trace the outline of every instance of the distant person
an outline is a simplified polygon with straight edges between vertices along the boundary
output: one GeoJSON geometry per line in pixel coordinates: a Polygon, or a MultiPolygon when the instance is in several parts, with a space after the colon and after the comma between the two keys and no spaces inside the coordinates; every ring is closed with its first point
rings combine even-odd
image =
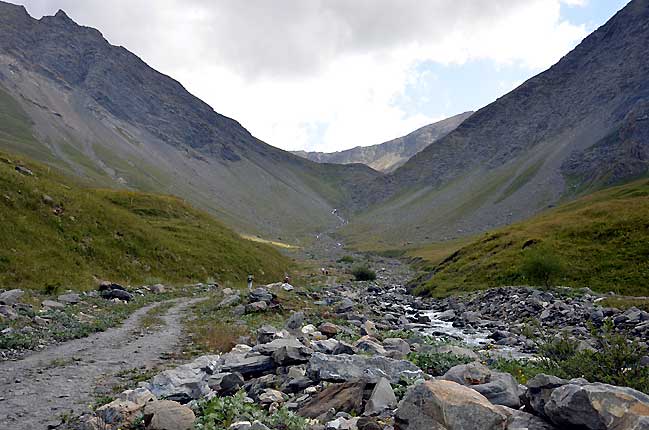
{"type": "Polygon", "coordinates": [[[248,290],[251,291],[253,286],[253,282],[254,278],[252,274],[250,274],[249,276],[248,274],[247,282],[248,290]]]}
{"type": "Polygon", "coordinates": [[[285,275],[283,283],[284,282],[286,284],[290,284],[290,277],[287,275],[285,275]]]}

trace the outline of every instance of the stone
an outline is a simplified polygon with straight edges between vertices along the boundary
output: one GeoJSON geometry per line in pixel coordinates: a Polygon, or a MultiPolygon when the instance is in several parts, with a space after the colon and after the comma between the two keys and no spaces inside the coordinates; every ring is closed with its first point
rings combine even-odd
{"type": "Polygon", "coordinates": [[[390,383],[386,378],[381,378],[375,386],[366,404],[364,414],[367,415],[373,415],[378,414],[384,410],[396,407],[397,403],[397,399],[390,383]]]}
{"type": "Polygon", "coordinates": [[[15,304],[24,296],[24,291],[20,289],[13,289],[4,292],[0,294],[0,305],[6,305],[10,306],[15,304]]]}
{"type": "Polygon", "coordinates": [[[256,301],[258,302],[253,302],[245,306],[246,313],[252,313],[263,312],[267,310],[268,306],[267,302],[263,301],[256,301]]]}
{"type": "Polygon", "coordinates": [[[227,295],[218,305],[219,308],[224,308],[233,306],[239,303],[241,299],[239,295],[240,294],[230,294],[232,295],[227,295]]]}
{"type": "Polygon", "coordinates": [[[257,329],[257,343],[262,344],[270,342],[276,338],[282,337],[278,335],[281,333],[274,327],[269,325],[263,325],[257,329]]]}
{"type": "Polygon", "coordinates": [[[161,294],[166,292],[166,288],[164,285],[160,284],[155,284],[150,287],[151,292],[157,294],[161,294]]]}
{"type": "Polygon", "coordinates": [[[106,424],[117,424],[126,426],[135,421],[137,412],[141,410],[143,405],[132,402],[128,400],[116,399],[109,403],[100,407],[96,411],[97,416],[101,418],[106,424]]]}
{"type": "Polygon", "coordinates": [[[399,338],[385,338],[382,343],[385,350],[389,352],[392,351],[396,352],[403,358],[408,355],[411,351],[410,344],[403,339],[399,338]]]}
{"type": "Polygon", "coordinates": [[[249,293],[249,302],[255,302],[259,301],[272,302],[274,298],[272,293],[266,289],[262,287],[258,287],[253,290],[249,293]]]}
{"type": "Polygon", "coordinates": [[[340,331],[340,327],[335,324],[327,322],[323,322],[319,327],[318,330],[323,334],[328,337],[333,337],[337,335],[340,331]]]}
{"type": "Polygon", "coordinates": [[[285,326],[287,330],[292,331],[292,332],[297,331],[303,326],[304,322],[304,313],[302,312],[294,312],[289,318],[286,323],[285,326]]]}
{"type": "Polygon", "coordinates": [[[140,387],[135,389],[123,391],[119,396],[119,399],[126,400],[134,403],[138,405],[142,406],[151,401],[157,400],[155,396],[146,388],[140,387]]]}
{"type": "Polygon", "coordinates": [[[211,391],[207,383],[207,374],[204,370],[197,368],[191,364],[186,364],[165,371],[156,375],[148,385],[150,392],[158,398],[164,398],[174,400],[183,403],[206,396],[211,391]]]}
{"type": "Polygon", "coordinates": [[[527,389],[525,393],[524,400],[527,408],[540,416],[545,417],[545,405],[549,400],[553,390],[568,383],[568,381],[552,375],[538,374],[526,383],[527,389]]]}
{"type": "Polygon", "coordinates": [[[55,309],[61,309],[65,307],[65,305],[64,304],[57,301],[49,300],[43,300],[41,303],[42,307],[46,308],[55,309]]]}
{"type": "Polygon", "coordinates": [[[259,397],[259,401],[263,404],[282,403],[284,402],[284,397],[283,393],[277,390],[273,389],[266,389],[259,397]]]}
{"type": "Polygon", "coordinates": [[[353,345],[357,350],[372,354],[379,355],[386,355],[386,351],[380,343],[378,343],[378,340],[370,336],[366,335],[357,340],[353,345]]]}
{"type": "Polygon", "coordinates": [[[58,301],[65,304],[76,304],[80,302],[81,298],[79,294],[73,293],[67,293],[69,294],[59,295],[58,297],[58,301]]]}
{"type": "Polygon", "coordinates": [[[509,415],[507,426],[507,430],[559,430],[551,424],[536,416],[526,412],[519,410],[502,407],[502,411],[509,415]]]}
{"type": "Polygon", "coordinates": [[[376,337],[377,333],[376,325],[373,321],[367,320],[362,324],[360,328],[361,334],[363,336],[369,336],[376,337]]]}
{"type": "Polygon", "coordinates": [[[473,351],[467,348],[462,347],[455,345],[441,345],[433,348],[434,352],[442,354],[449,354],[457,356],[457,357],[466,358],[473,360],[478,360],[479,358],[477,354],[473,351]]]}
{"type": "Polygon", "coordinates": [[[348,298],[343,298],[338,306],[336,307],[335,312],[338,313],[343,313],[350,312],[354,307],[354,302],[352,301],[348,298]]]}
{"type": "Polygon", "coordinates": [[[259,421],[258,420],[254,420],[251,425],[250,430],[270,430],[269,427],[268,427],[259,421]]]}
{"type": "Polygon", "coordinates": [[[218,373],[210,376],[207,382],[208,386],[214,391],[223,396],[227,396],[235,394],[244,384],[244,378],[239,372],[226,372],[224,373],[218,373]]]}
{"type": "Polygon", "coordinates": [[[232,423],[228,428],[231,430],[251,430],[253,424],[249,421],[237,421],[239,422],[232,423]]]}
{"type": "Polygon", "coordinates": [[[146,404],[144,411],[144,422],[147,430],[189,430],[193,429],[195,418],[195,414],[191,409],[176,402],[168,400],[158,400],[146,404]]]}
{"type": "Polygon", "coordinates": [[[520,398],[523,393],[519,389],[518,383],[511,374],[502,372],[496,372],[491,370],[479,363],[476,362],[467,364],[454,366],[445,373],[441,378],[445,380],[450,380],[466,386],[469,386],[487,398],[491,403],[517,409],[521,406],[520,398]]]}
{"type": "Polygon", "coordinates": [[[300,332],[305,335],[316,335],[314,334],[318,331],[317,330],[315,326],[311,324],[307,324],[300,329],[300,332]]]}
{"type": "Polygon", "coordinates": [[[361,381],[357,382],[349,382],[338,384],[333,384],[313,396],[311,400],[298,410],[298,415],[309,418],[316,418],[326,413],[331,409],[344,412],[360,414],[362,411],[362,406],[363,392],[365,388],[365,383],[361,381]]]}
{"type": "Polygon", "coordinates": [[[133,299],[133,295],[125,290],[117,289],[108,289],[110,290],[105,290],[101,292],[101,296],[106,299],[109,300],[117,299],[122,300],[127,302],[133,299]]]}
{"type": "Polygon", "coordinates": [[[649,425],[649,396],[633,389],[625,387],[620,387],[599,383],[578,385],[571,382],[553,390],[549,400],[545,405],[545,415],[554,423],[560,426],[566,426],[583,427],[594,430],[602,430],[644,428],[639,426],[642,421],[649,425]]]}
{"type": "Polygon", "coordinates": [[[273,369],[277,366],[271,357],[256,353],[250,353],[244,357],[242,354],[226,355],[225,361],[223,365],[223,371],[234,372],[240,372],[244,377],[260,375],[273,369]]]}
{"type": "Polygon", "coordinates": [[[294,290],[295,288],[295,287],[288,283],[283,283],[281,287],[283,290],[289,292],[294,290]]]}
{"type": "Polygon", "coordinates": [[[382,356],[367,356],[343,354],[335,355],[327,355],[320,353],[314,353],[310,359],[307,368],[307,374],[312,380],[317,381],[323,380],[327,381],[340,382],[352,380],[360,380],[369,383],[377,383],[383,376],[392,383],[398,383],[402,377],[414,379],[423,378],[423,372],[409,361],[392,359],[382,356]]]}
{"type": "Polygon", "coordinates": [[[410,388],[396,411],[396,427],[402,430],[505,430],[508,416],[497,406],[492,405],[484,396],[469,388],[451,381],[439,380],[434,380],[418,384],[410,388]]]}
{"type": "Polygon", "coordinates": [[[19,316],[17,312],[10,306],[6,305],[0,305],[0,316],[4,317],[10,320],[14,320],[18,318],[19,318],[19,316]]]}
{"type": "Polygon", "coordinates": [[[375,417],[360,417],[356,424],[358,430],[383,430],[384,428],[378,421],[375,417]]]}
{"type": "Polygon", "coordinates": [[[339,341],[335,339],[331,338],[326,340],[312,341],[311,346],[314,351],[326,354],[334,354],[334,352],[339,345],[339,341]]]}
{"type": "Polygon", "coordinates": [[[34,176],[33,171],[25,167],[21,166],[15,166],[15,170],[20,173],[26,176],[34,176]]]}

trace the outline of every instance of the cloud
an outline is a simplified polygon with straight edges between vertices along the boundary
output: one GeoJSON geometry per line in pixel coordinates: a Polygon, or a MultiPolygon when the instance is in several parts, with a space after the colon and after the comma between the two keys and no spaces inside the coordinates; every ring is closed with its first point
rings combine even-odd
{"type": "Polygon", "coordinates": [[[505,67],[523,67],[531,73],[551,65],[586,35],[585,28],[562,20],[560,13],[561,4],[578,4],[585,0],[492,0],[485,2],[470,0],[274,0],[144,0],[80,1],[72,0],[26,0],[25,4],[33,15],[51,14],[61,7],[79,23],[99,28],[112,43],[125,46],[157,69],[181,81],[189,90],[209,103],[219,112],[241,121],[252,133],[273,145],[288,149],[338,150],[352,146],[374,144],[407,133],[436,119],[439,114],[454,114],[458,112],[441,112],[435,116],[405,112],[403,92],[419,79],[417,65],[430,61],[442,64],[461,64],[477,60],[489,60],[505,67]]]}

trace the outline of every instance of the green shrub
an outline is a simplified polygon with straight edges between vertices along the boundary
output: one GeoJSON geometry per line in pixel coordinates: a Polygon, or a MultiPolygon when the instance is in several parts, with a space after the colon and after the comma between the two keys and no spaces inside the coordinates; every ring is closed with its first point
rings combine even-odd
{"type": "Polygon", "coordinates": [[[210,400],[199,403],[196,411],[198,416],[195,425],[195,430],[214,430],[227,429],[232,423],[244,420],[251,422],[257,420],[269,427],[269,428],[283,430],[303,430],[307,428],[307,421],[284,407],[270,415],[258,405],[254,403],[247,403],[245,400],[245,392],[241,391],[233,396],[223,397],[215,397],[210,400]]]}
{"type": "Polygon", "coordinates": [[[437,353],[433,352],[419,353],[415,352],[408,355],[407,359],[425,372],[433,376],[440,376],[446,373],[451,368],[457,365],[471,363],[469,362],[475,361],[469,358],[447,353],[437,353]]]}
{"type": "Polygon", "coordinates": [[[364,266],[357,266],[352,270],[352,274],[356,281],[371,281],[376,279],[376,273],[368,267],[363,265],[364,266]]]}
{"type": "Polygon", "coordinates": [[[342,257],[338,260],[336,261],[339,263],[352,263],[355,261],[353,257],[348,255],[342,257]]]}
{"type": "Polygon", "coordinates": [[[525,251],[525,255],[520,269],[522,274],[529,282],[548,287],[563,273],[563,266],[560,259],[549,250],[541,248],[536,248],[525,251]]]}
{"type": "Polygon", "coordinates": [[[623,333],[617,333],[612,322],[608,319],[600,330],[591,327],[592,336],[595,341],[594,350],[578,350],[579,343],[564,334],[558,338],[541,332],[540,336],[534,339],[537,344],[540,361],[539,366],[547,373],[566,379],[582,377],[591,382],[600,382],[615,385],[629,387],[649,394],[649,367],[641,365],[641,359],[649,353],[648,349],[637,342],[629,340],[623,333]]]}

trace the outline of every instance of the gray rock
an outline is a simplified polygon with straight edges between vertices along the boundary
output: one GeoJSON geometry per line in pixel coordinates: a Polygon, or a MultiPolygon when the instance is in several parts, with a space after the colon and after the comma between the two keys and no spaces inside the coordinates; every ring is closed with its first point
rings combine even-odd
{"type": "Polygon", "coordinates": [[[307,362],[313,351],[295,338],[287,338],[283,339],[276,339],[268,343],[257,345],[253,348],[253,351],[265,355],[272,355],[274,361],[279,365],[285,366],[289,364],[302,363],[307,362]]]}
{"type": "Polygon", "coordinates": [[[340,384],[332,384],[317,394],[298,411],[298,414],[304,417],[312,418],[321,417],[332,409],[339,412],[354,413],[362,413],[362,405],[363,393],[365,386],[365,382],[359,381],[357,382],[348,382],[340,384]]]}
{"type": "Polygon", "coordinates": [[[399,338],[388,338],[383,340],[382,344],[386,351],[392,351],[396,352],[403,358],[411,352],[410,344],[403,339],[399,338]]]}
{"type": "Polygon", "coordinates": [[[507,430],[559,430],[551,424],[536,416],[520,410],[512,409],[503,407],[501,410],[509,414],[507,425],[507,430]]]}
{"type": "Polygon", "coordinates": [[[166,288],[164,285],[160,284],[155,284],[150,287],[151,292],[155,293],[156,294],[161,294],[166,292],[166,288]]]}
{"type": "Polygon", "coordinates": [[[24,296],[24,291],[20,289],[13,289],[4,292],[0,294],[0,305],[6,305],[10,306],[15,304],[24,296]]]}
{"type": "Polygon", "coordinates": [[[106,424],[128,426],[136,419],[136,414],[143,406],[143,404],[138,404],[128,400],[116,399],[109,403],[102,406],[96,410],[97,416],[101,418],[106,424]]]}
{"type": "Polygon", "coordinates": [[[479,363],[470,363],[470,364],[454,366],[441,379],[450,380],[468,386],[475,390],[487,398],[491,403],[517,409],[521,406],[520,398],[522,394],[518,384],[511,374],[507,373],[490,371],[491,370],[479,363]]]}
{"type": "Polygon", "coordinates": [[[117,299],[125,301],[129,301],[132,300],[133,296],[132,294],[124,290],[118,289],[108,289],[110,290],[105,290],[100,293],[102,297],[108,300],[117,299]]]}
{"type": "Polygon", "coordinates": [[[10,306],[6,305],[0,305],[0,316],[4,317],[10,320],[14,320],[18,318],[19,316],[17,312],[10,306]]]}
{"type": "Polygon", "coordinates": [[[49,300],[43,300],[41,304],[44,308],[45,307],[53,309],[61,309],[65,307],[65,305],[64,304],[57,301],[49,300]]]}
{"type": "Polygon", "coordinates": [[[479,359],[478,355],[470,349],[462,347],[455,345],[442,345],[433,347],[432,351],[443,354],[449,354],[464,358],[475,360],[479,359]]]}
{"type": "Polygon", "coordinates": [[[340,304],[336,307],[335,312],[338,313],[343,313],[350,312],[354,307],[354,302],[348,298],[347,299],[346,297],[341,300],[340,304]]]}
{"type": "Polygon", "coordinates": [[[246,313],[252,313],[263,312],[267,310],[268,306],[267,302],[263,301],[256,301],[258,302],[253,302],[245,306],[246,313]]]}
{"type": "Polygon", "coordinates": [[[127,400],[136,404],[142,406],[151,401],[157,400],[155,396],[148,389],[143,387],[141,387],[131,390],[127,390],[119,394],[119,398],[123,400],[127,400]]]}
{"type": "Polygon", "coordinates": [[[462,385],[475,385],[484,384],[490,381],[492,373],[490,369],[478,362],[454,366],[443,375],[442,379],[453,381],[462,385]]]}
{"type": "Polygon", "coordinates": [[[377,414],[387,409],[396,407],[397,403],[397,399],[390,383],[387,379],[381,378],[375,386],[365,407],[364,415],[372,415],[377,414]]]}
{"type": "Polygon", "coordinates": [[[235,394],[244,384],[244,378],[239,372],[226,372],[214,374],[207,380],[208,387],[223,396],[227,396],[235,394]]]}
{"type": "Polygon", "coordinates": [[[304,313],[302,312],[294,312],[289,318],[286,323],[285,326],[287,330],[292,331],[296,331],[300,330],[300,329],[304,323],[304,313]]]}
{"type": "Polygon", "coordinates": [[[564,426],[584,427],[593,430],[603,430],[643,428],[644,422],[649,425],[649,396],[633,389],[598,383],[579,385],[575,384],[571,382],[554,390],[545,406],[545,413],[549,419],[557,425],[564,426]]]}
{"type": "Polygon", "coordinates": [[[249,293],[249,302],[256,302],[260,301],[271,302],[274,297],[272,293],[266,289],[262,287],[258,287],[253,290],[249,293]]]}
{"type": "Polygon", "coordinates": [[[342,354],[338,355],[327,355],[320,353],[314,353],[307,366],[307,375],[314,381],[340,381],[359,380],[370,383],[377,383],[383,376],[392,383],[400,382],[401,377],[414,378],[423,378],[423,372],[409,361],[391,359],[383,356],[366,356],[342,354]]]}
{"type": "Polygon", "coordinates": [[[279,331],[275,327],[268,325],[263,325],[257,329],[257,343],[262,344],[270,342],[274,339],[278,337],[279,331]]]}
{"type": "Polygon", "coordinates": [[[249,353],[248,355],[236,354],[226,354],[222,369],[228,372],[239,372],[245,377],[259,375],[274,369],[276,365],[273,359],[268,356],[256,353],[249,353]]]}
{"type": "Polygon", "coordinates": [[[397,409],[396,416],[396,427],[403,430],[505,430],[508,415],[497,406],[492,405],[484,396],[469,388],[451,381],[438,380],[424,382],[411,387],[397,409]]]}
{"type": "Polygon", "coordinates": [[[175,400],[181,403],[186,403],[194,399],[198,399],[207,395],[211,391],[207,383],[207,379],[208,375],[205,371],[190,364],[186,364],[173,369],[167,370],[155,376],[147,387],[157,398],[165,398],[175,400]]]}
{"type": "Polygon", "coordinates": [[[80,302],[81,298],[79,294],[73,293],[67,293],[69,294],[59,295],[58,297],[58,301],[65,304],[76,304],[80,302]]]}
{"type": "Polygon", "coordinates": [[[549,400],[553,390],[568,383],[568,381],[551,375],[539,374],[534,377],[526,383],[527,389],[525,396],[525,403],[528,409],[529,409],[538,415],[544,417],[545,415],[545,405],[549,400]]]}
{"type": "Polygon", "coordinates": [[[240,294],[232,294],[227,296],[220,302],[218,306],[219,308],[223,308],[230,307],[239,303],[241,299],[239,295],[240,294]]]}
{"type": "Polygon", "coordinates": [[[380,343],[375,338],[366,335],[361,338],[354,343],[354,346],[357,350],[372,354],[379,355],[386,355],[386,351],[380,343]]]}

